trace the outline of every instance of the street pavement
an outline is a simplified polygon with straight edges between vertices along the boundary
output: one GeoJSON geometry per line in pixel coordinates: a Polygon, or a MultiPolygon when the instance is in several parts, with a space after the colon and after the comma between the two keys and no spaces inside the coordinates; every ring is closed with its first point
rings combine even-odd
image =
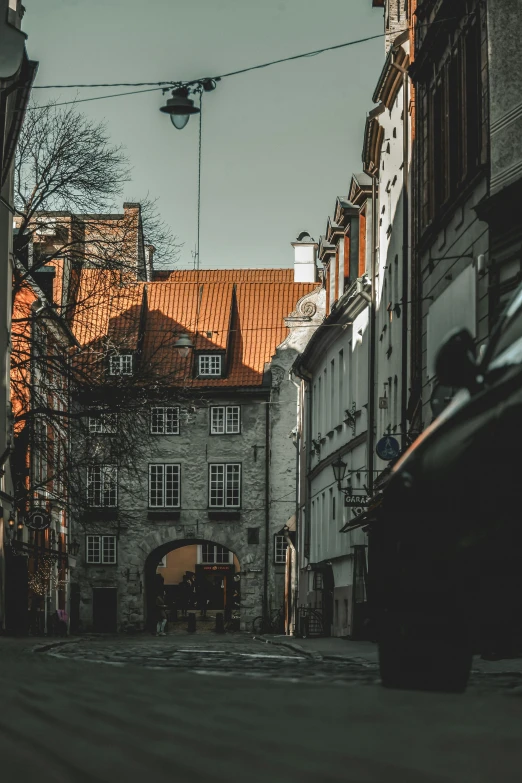
{"type": "MultiPolygon", "coordinates": [[[[318,650],[304,650],[307,640],[290,641],[302,649],[285,648],[276,637],[267,642],[242,633],[219,635],[208,632],[191,635],[184,631],[158,638],[144,634],[57,639],[0,639],[0,778],[3,783],[84,783],[144,780],[153,776],[155,783],[247,781],[285,783],[440,783],[444,781],[463,783],[518,783],[522,778],[522,681],[513,676],[473,683],[465,695],[400,692],[380,688],[376,662],[328,659],[318,650]]],[[[474,679],[492,676],[481,672],[474,679]]]]}

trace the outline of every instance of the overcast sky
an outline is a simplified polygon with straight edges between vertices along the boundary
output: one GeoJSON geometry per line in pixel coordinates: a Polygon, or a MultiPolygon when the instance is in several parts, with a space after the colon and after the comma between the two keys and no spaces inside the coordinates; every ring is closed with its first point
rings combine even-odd
{"type": "MultiPolygon", "coordinates": [[[[226,79],[204,98],[200,257],[202,268],[291,266],[294,253],[289,243],[304,229],[316,238],[323,233],[337,195],[347,195],[351,173],[360,170],[365,117],[373,106],[371,97],[384,60],[384,38],[226,79]]],[[[375,34],[383,31],[382,9],[372,9],[371,0],[87,0],[26,0],[25,27],[29,56],[40,63],[36,84],[131,82],[192,79],[222,73],[375,34]]],[[[124,198],[135,200],[147,193],[158,198],[161,213],[184,245],[178,266],[191,268],[196,236],[198,118],[193,117],[181,132],[158,110],[164,101],[161,91],[82,104],[82,111],[96,120],[105,119],[114,142],[124,144],[133,167],[133,177],[124,198]]],[[[36,90],[36,100],[81,98],[120,90],[36,90]]]]}

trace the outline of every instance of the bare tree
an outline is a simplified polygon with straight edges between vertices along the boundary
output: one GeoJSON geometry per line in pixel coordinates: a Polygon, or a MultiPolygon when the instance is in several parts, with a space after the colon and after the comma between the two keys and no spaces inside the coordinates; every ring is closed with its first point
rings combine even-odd
{"type": "MultiPolygon", "coordinates": [[[[179,368],[160,372],[157,359],[165,348],[160,340],[145,362],[139,362],[140,350],[135,351],[138,371],[131,377],[106,378],[110,357],[127,345],[136,327],[136,304],[123,307],[117,332],[91,336],[76,326],[93,322],[113,300],[116,292],[125,298],[127,289],[136,293],[151,274],[146,246],[154,246],[157,260],[175,262],[179,246],[158,213],[156,201],[148,196],[139,203],[126,204],[123,215],[114,210],[129,176],[129,165],[121,146],[112,145],[105,126],[91,121],[74,106],[60,107],[52,105],[31,107],[21,132],[15,165],[16,234],[14,243],[15,267],[13,298],[12,382],[11,394],[17,447],[14,460],[19,508],[51,496],[76,507],[85,501],[84,480],[87,465],[96,459],[131,470],[138,463],[146,411],[160,388],[180,386],[179,368]],[[81,448],[69,449],[73,428],[75,441],[81,448]]],[[[173,342],[170,333],[163,340],[173,342]]]]}

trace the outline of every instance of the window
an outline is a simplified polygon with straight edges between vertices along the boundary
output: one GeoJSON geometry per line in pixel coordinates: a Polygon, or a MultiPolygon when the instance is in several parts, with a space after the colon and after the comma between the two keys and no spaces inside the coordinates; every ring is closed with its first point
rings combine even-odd
{"type": "Polygon", "coordinates": [[[313,574],[313,589],[316,590],[323,590],[324,585],[323,580],[323,576],[322,572],[318,571],[314,571],[313,574]]]}
{"type": "Polygon", "coordinates": [[[149,508],[170,508],[179,507],[180,503],[180,464],[149,464],[149,508]]]}
{"type": "Polygon", "coordinates": [[[211,408],[211,434],[235,434],[240,433],[240,406],[218,406],[211,408]]]}
{"type": "Polygon", "coordinates": [[[89,416],[89,433],[100,433],[115,434],[117,431],[117,425],[118,417],[116,413],[103,413],[96,416],[89,416]]]}
{"type": "Polygon", "coordinates": [[[157,568],[166,568],[167,566],[167,557],[166,555],[162,557],[157,566],[157,568]]]}
{"type": "Polygon", "coordinates": [[[259,544],[259,527],[254,528],[247,528],[247,540],[248,544],[253,545],[259,544]]]}
{"type": "Polygon", "coordinates": [[[86,562],[94,564],[104,564],[102,565],[116,564],[117,560],[116,553],[116,536],[112,535],[87,535],[87,544],[86,548],[87,554],[86,562]]]}
{"type": "Polygon", "coordinates": [[[151,434],[164,434],[166,435],[179,434],[179,407],[152,407],[151,411],[150,430],[151,434]]]}
{"type": "Polygon", "coordinates": [[[222,356],[214,354],[215,355],[200,355],[198,358],[198,374],[201,376],[221,376],[222,370],[222,356]]]}
{"type": "Polygon", "coordinates": [[[229,564],[233,563],[233,553],[223,546],[204,543],[201,547],[201,559],[202,563],[213,564],[229,564]]]}
{"type": "Polygon", "coordinates": [[[226,507],[229,508],[238,508],[240,505],[240,487],[241,465],[237,463],[231,464],[209,464],[209,507],[214,508],[226,507]]]}
{"type": "Polygon", "coordinates": [[[87,498],[89,505],[97,507],[117,507],[117,476],[118,470],[116,466],[106,465],[92,465],[87,468],[87,498]]]}
{"type": "Polygon", "coordinates": [[[122,354],[120,355],[116,355],[110,356],[110,375],[133,375],[132,358],[133,360],[132,354],[122,354]]]}
{"type": "Polygon", "coordinates": [[[421,229],[427,228],[445,205],[451,203],[474,177],[486,161],[488,136],[487,129],[487,81],[484,77],[485,40],[479,11],[476,16],[466,19],[461,30],[457,32],[451,51],[444,63],[439,63],[435,74],[418,83],[417,135],[419,154],[419,178],[418,189],[421,196],[419,200],[421,229]]]}
{"type": "Polygon", "coordinates": [[[286,552],[288,545],[287,541],[284,535],[279,534],[274,537],[274,562],[277,564],[286,564],[286,552]]]}

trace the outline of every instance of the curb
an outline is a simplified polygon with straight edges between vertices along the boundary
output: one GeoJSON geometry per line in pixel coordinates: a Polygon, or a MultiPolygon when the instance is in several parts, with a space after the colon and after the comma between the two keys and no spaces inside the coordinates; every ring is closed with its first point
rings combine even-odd
{"type": "Polygon", "coordinates": [[[79,642],[78,638],[73,640],[67,641],[53,642],[45,645],[34,647],[32,650],[33,653],[44,653],[55,648],[61,647],[79,642]]]}
{"type": "Polygon", "coordinates": [[[305,649],[297,643],[275,640],[262,636],[258,637],[254,635],[254,639],[262,642],[284,647],[308,657],[313,660],[320,661],[326,660],[340,662],[357,665],[363,667],[378,667],[378,662],[369,660],[356,656],[349,656],[332,654],[328,654],[311,651],[305,649]]]}
{"type": "Polygon", "coordinates": [[[278,641],[262,636],[254,636],[253,639],[265,643],[286,648],[298,653],[302,654],[313,660],[320,661],[328,657],[320,654],[319,653],[306,650],[298,644],[284,641],[278,641]]]}

